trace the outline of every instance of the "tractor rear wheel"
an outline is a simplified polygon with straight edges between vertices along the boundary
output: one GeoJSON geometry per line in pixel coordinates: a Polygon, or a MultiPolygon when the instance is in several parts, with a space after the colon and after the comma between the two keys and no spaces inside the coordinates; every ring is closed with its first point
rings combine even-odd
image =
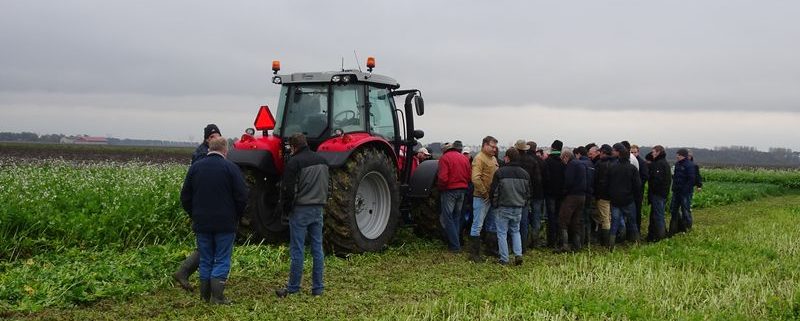
{"type": "Polygon", "coordinates": [[[378,251],[384,248],[394,236],[400,222],[399,199],[399,189],[397,181],[397,173],[394,164],[386,154],[378,150],[367,148],[353,153],[343,167],[331,171],[331,197],[325,209],[325,239],[337,254],[371,252],[378,251]]]}
{"type": "Polygon", "coordinates": [[[426,198],[414,203],[411,213],[414,224],[414,232],[419,236],[442,240],[446,240],[446,238],[440,222],[440,214],[441,210],[440,203],[440,193],[435,187],[431,189],[431,194],[426,198]]]}
{"type": "Polygon", "coordinates": [[[244,241],[259,242],[263,241],[270,242],[280,242],[288,239],[288,227],[281,222],[280,214],[275,210],[277,205],[279,192],[276,179],[271,179],[267,177],[259,171],[254,169],[245,169],[244,174],[246,183],[249,189],[249,195],[247,207],[239,225],[239,235],[240,241],[244,241]]]}

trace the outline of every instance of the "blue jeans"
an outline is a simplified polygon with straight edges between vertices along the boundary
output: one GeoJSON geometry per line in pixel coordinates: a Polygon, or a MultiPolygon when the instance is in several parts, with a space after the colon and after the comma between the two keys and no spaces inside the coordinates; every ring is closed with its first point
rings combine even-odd
{"type": "Polygon", "coordinates": [[[287,286],[287,292],[294,293],[299,291],[302,278],[304,263],[304,253],[305,239],[307,232],[310,238],[310,248],[313,260],[312,279],[312,294],[322,294],[324,287],[323,279],[324,265],[324,255],[322,247],[323,209],[322,205],[314,205],[310,206],[295,206],[289,217],[290,240],[289,249],[291,261],[289,278],[287,286]]]}
{"type": "Polygon", "coordinates": [[[454,251],[460,250],[459,234],[460,230],[460,223],[465,194],[465,189],[457,189],[455,190],[445,190],[440,193],[440,201],[441,205],[440,222],[448,242],[448,246],[449,250],[454,251]]]}
{"type": "MultiPolygon", "coordinates": [[[[544,210],[544,199],[533,199],[531,202],[529,220],[532,228],[534,232],[538,234],[541,228],[541,223],[542,217],[544,210]]],[[[538,235],[534,235],[533,237],[538,237],[538,235]]]]}
{"type": "Polygon", "coordinates": [[[232,250],[235,237],[235,233],[196,233],[197,248],[200,254],[200,263],[198,268],[200,280],[208,280],[212,278],[227,280],[230,271],[232,250]]]}
{"type": "Polygon", "coordinates": [[[478,237],[484,225],[484,222],[488,213],[490,209],[490,203],[489,199],[485,199],[478,197],[474,197],[473,202],[473,221],[470,233],[470,236],[474,237],[478,237]]]}
{"type": "Polygon", "coordinates": [[[665,222],[665,209],[666,199],[660,196],[654,195],[650,195],[649,199],[651,204],[650,223],[650,229],[648,229],[648,233],[657,233],[660,231],[665,231],[666,227],[665,222]]]}
{"type": "Polygon", "coordinates": [[[611,235],[616,235],[621,230],[625,230],[627,235],[636,235],[632,233],[638,233],[638,229],[636,225],[636,212],[635,203],[631,203],[624,206],[612,206],[611,210],[612,214],[611,235]]]}
{"type": "Polygon", "coordinates": [[[678,230],[671,230],[670,233],[675,233],[680,231],[684,231],[688,227],[690,227],[691,216],[689,206],[690,208],[690,200],[691,194],[684,194],[673,192],[670,208],[671,219],[670,226],[676,226],[678,230]],[[673,223],[672,220],[677,220],[677,223],[673,223]]]}
{"type": "Polygon", "coordinates": [[[684,212],[684,216],[687,226],[687,228],[691,228],[693,223],[693,218],[692,211],[691,207],[693,202],[694,188],[692,188],[692,190],[689,194],[686,201],[687,202],[683,208],[684,212]]]}
{"type": "Polygon", "coordinates": [[[499,255],[502,262],[508,262],[509,259],[507,235],[510,230],[512,241],[512,248],[515,255],[520,257],[522,254],[522,250],[520,230],[520,220],[522,216],[523,207],[500,207],[495,210],[496,216],[496,225],[499,255]]]}

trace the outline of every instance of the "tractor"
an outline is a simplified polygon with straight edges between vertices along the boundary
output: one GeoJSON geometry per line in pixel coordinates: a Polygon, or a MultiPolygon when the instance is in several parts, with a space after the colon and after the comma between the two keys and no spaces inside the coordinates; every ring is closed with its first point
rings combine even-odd
{"type": "Polygon", "coordinates": [[[240,224],[240,236],[254,240],[279,241],[287,239],[288,227],[276,210],[279,194],[282,171],[290,155],[287,138],[296,133],[304,133],[310,148],[326,159],[330,170],[330,190],[328,202],[324,209],[324,238],[326,247],[337,253],[358,253],[380,251],[388,244],[415,202],[424,201],[430,196],[437,169],[436,161],[426,161],[417,166],[411,151],[425,133],[414,126],[414,113],[420,117],[424,112],[424,102],[418,89],[401,89],[397,81],[389,77],[372,73],[375,63],[374,57],[368,57],[367,62],[368,71],[350,70],[280,74],[280,61],[272,61],[272,83],[281,87],[274,117],[268,106],[261,106],[255,119],[254,128],[248,128],[229,152],[228,158],[240,167],[250,188],[249,202],[240,224]],[[404,100],[403,110],[396,107],[395,98],[404,100]]]}

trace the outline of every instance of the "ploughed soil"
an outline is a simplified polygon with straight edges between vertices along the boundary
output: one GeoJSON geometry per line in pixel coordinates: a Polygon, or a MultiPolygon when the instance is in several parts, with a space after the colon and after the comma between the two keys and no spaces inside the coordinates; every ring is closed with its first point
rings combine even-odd
{"type": "Polygon", "coordinates": [[[0,142],[0,157],[12,162],[29,162],[53,160],[59,160],[83,162],[100,162],[104,161],[119,162],[141,162],[158,164],[175,163],[182,163],[189,164],[195,147],[131,146],[109,145],[83,145],[0,142]]]}

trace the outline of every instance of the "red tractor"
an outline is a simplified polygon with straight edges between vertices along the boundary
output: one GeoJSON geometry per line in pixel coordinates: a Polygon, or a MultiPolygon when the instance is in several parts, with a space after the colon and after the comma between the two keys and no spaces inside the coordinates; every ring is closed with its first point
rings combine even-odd
{"type": "Polygon", "coordinates": [[[239,228],[244,235],[255,239],[278,240],[286,238],[288,228],[275,209],[278,199],[280,179],[289,154],[286,138],[296,133],[303,133],[307,138],[310,148],[328,160],[331,173],[330,197],[325,208],[325,222],[324,233],[326,244],[337,253],[358,253],[382,250],[392,238],[401,222],[401,211],[405,213],[411,209],[412,199],[424,199],[429,196],[437,168],[436,162],[425,162],[416,167],[411,150],[425,134],[414,127],[413,112],[420,116],[424,113],[424,103],[418,89],[400,90],[397,81],[392,78],[372,73],[374,58],[370,57],[367,62],[368,72],[357,70],[279,74],[280,64],[274,60],[272,83],[282,86],[274,118],[268,106],[261,107],[255,120],[255,129],[249,128],[227,155],[230,160],[238,164],[245,174],[251,193],[248,207],[239,228]],[[395,106],[395,97],[405,97],[403,110],[395,106]],[[255,135],[256,130],[261,131],[260,137],[255,135]]]}

